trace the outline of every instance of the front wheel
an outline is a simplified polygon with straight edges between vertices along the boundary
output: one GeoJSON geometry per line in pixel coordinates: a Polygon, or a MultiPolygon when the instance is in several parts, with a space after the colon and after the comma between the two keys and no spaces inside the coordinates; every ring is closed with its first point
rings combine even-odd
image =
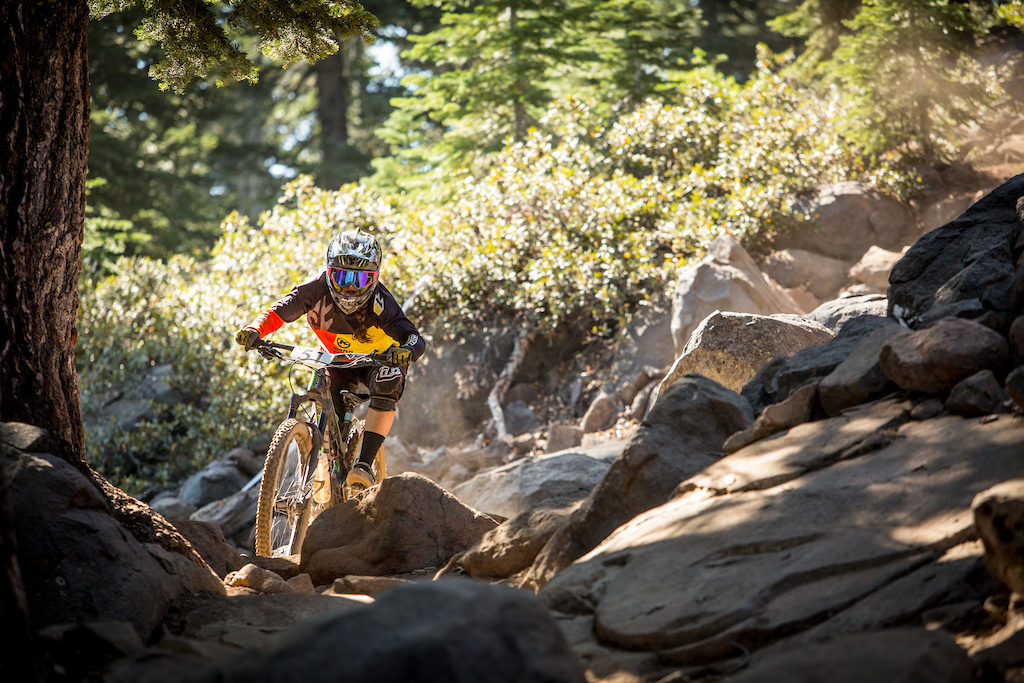
{"type": "Polygon", "coordinates": [[[292,418],[283,421],[274,434],[266,457],[258,501],[255,531],[255,549],[258,556],[272,557],[297,554],[300,550],[310,516],[310,492],[304,486],[310,466],[315,466],[314,427],[308,423],[292,418]]]}

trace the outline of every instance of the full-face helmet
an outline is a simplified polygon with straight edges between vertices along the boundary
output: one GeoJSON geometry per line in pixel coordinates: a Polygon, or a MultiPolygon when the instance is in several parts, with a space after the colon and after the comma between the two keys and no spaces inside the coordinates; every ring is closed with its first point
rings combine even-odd
{"type": "Polygon", "coordinates": [[[341,231],[328,244],[326,255],[327,280],[332,297],[341,310],[347,314],[355,313],[369,299],[377,283],[382,254],[378,241],[369,233],[356,230],[341,231]]]}

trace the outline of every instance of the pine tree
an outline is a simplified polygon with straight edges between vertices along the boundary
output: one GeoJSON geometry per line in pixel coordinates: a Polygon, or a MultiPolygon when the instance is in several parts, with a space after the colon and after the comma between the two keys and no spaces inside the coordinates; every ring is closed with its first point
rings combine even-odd
{"type": "MultiPolygon", "coordinates": [[[[434,3],[444,11],[440,28],[423,36],[409,36],[413,46],[402,57],[430,65],[430,71],[410,74],[402,82],[411,94],[394,100],[395,110],[379,134],[390,144],[396,158],[391,163],[413,172],[449,169],[467,163],[474,154],[497,151],[507,138],[521,139],[551,98],[549,80],[559,66],[573,61],[577,52],[564,26],[575,21],[575,10],[562,1],[528,0],[482,0],[478,2],[444,0],[434,3]]],[[[415,5],[427,5],[431,0],[414,0],[415,5]]]]}

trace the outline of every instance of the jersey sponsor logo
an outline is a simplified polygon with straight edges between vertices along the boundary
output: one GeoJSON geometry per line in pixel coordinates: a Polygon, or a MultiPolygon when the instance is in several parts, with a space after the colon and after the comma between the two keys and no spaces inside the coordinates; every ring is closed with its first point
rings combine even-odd
{"type": "Polygon", "coordinates": [[[380,316],[384,309],[384,301],[383,294],[379,291],[375,293],[373,304],[373,311],[375,315],[380,316]]]}
{"type": "Polygon", "coordinates": [[[394,379],[402,375],[401,368],[394,366],[383,366],[377,369],[376,378],[377,381],[384,381],[394,379]]]}

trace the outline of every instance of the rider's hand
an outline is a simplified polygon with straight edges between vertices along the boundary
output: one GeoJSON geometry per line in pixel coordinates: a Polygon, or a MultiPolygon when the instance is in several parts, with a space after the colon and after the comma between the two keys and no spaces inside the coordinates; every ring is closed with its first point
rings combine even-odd
{"type": "Polygon", "coordinates": [[[246,350],[252,350],[261,339],[258,331],[250,327],[243,327],[236,333],[235,340],[238,344],[244,346],[246,350]]]}
{"type": "Polygon", "coordinates": [[[391,365],[402,366],[408,366],[411,360],[411,353],[409,349],[402,346],[392,346],[385,351],[383,355],[385,361],[391,365]]]}

